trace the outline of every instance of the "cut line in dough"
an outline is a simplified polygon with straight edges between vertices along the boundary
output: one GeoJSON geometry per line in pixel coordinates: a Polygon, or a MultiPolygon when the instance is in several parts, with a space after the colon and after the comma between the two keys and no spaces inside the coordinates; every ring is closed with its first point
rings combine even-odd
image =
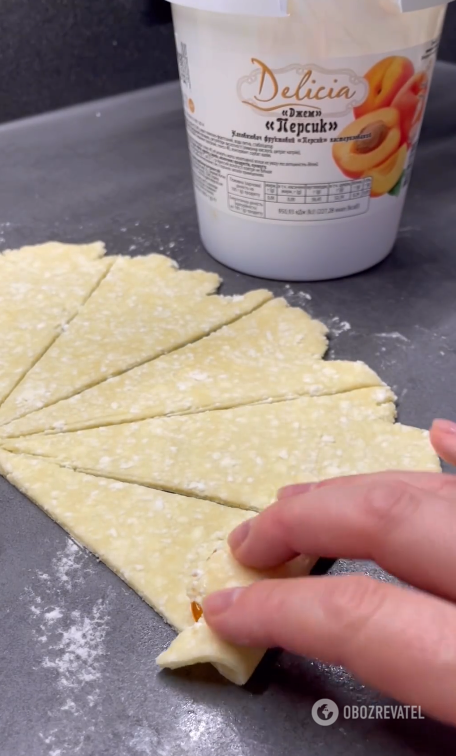
{"type": "Polygon", "coordinates": [[[326,328],[298,308],[290,308],[283,299],[274,299],[252,312],[195,343],[133,369],[73,397],[27,416],[0,428],[0,437],[8,438],[43,432],[58,432],[100,427],[172,414],[184,414],[306,395],[312,396],[341,393],[365,387],[382,386],[382,380],[362,362],[323,362],[319,359],[326,350],[326,328]]]}
{"type": "Polygon", "coordinates": [[[187,585],[212,553],[222,544],[231,530],[250,517],[250,513],[221,506],[217,504],[87,475],[63,468],[44,460],[16,455],[0,450],[0,471],[4,476],[81,544],[90,550],[129,585],[172,626],[180,631],[194,623],[187,594],[187,585]]]}
{"type": "MultiPolygon", "coordinates": [[[[395,416],[394,396],[388,388],[372,388],[326,397],[303,397],[294,400],[149,420],[141,422],[55,435],[38,435],[5,441],[4,446],[11,451],[48,457],[61,464],[90,473],[208,499],[232,506],[260,511],[273,502],[279,488],[290,483],[320,480],[319,459],[326,445],[335,456],[336,450],[333,441],[335,430],[342,435],[351,428],[353,437],[361,441],[353,448],[365,448],[364,466],[373,470],[386,469],[396,456],[400,466],[408,469],[422,458],[400,449],[397,430],[391,425],[395,416]],[[376,440],[385,431],[395,455],[388,454],[388,449],[375,449],[376,440]]],[[[411,428],[411,438],[426,461],[436,459],[420,432],[411,428]]],[[[342,439],[338,461],[339,467],[350,466],[350,450],[342,439]]]]}
{"type": "Polygon", "coordinates": [[[166,257],[98,259],[105,253],[102,244],[76,246],[52,243],[0,253],[1,328],[6,368],[0,378],[0,421],[5,449],[0,451],[0,471],[80,542],[96,554],[181,633],[157,662],[172,668],[209,660],[230,680],[243,685],[265,652],[233,647],[215,636],[202,618],[195,624],[189,605],[220,588],[251,584],[258,579],[307,575],[314,561],[305,556],[273,573],[263,574],[243,568],[233,559],[225,543],[230,530],[271,503],[282,485],[389,469],[439,471],[441,466],[424,431],[395,424],[394,395],[365,364],[321,361],[327,345],[325,326],[263,290],[229,298],[212,296],[221,281],[216,275],[197,271],[181,271],[166,257]],[[79,431],[88,423],[105,427],[79,431]],[[63,428],[76,432],[56,433],[63,428]]]}
{"type": "Polygon", "coordinates": [[[244,296],[232,297],[209,296],[220,284],[219,276],[201,271],[180,271],[174,262],[160,255],[151,255],[147,257],[117,259],[108,274],[66,329],[16,387],[0,409],[0,424],[6,424],[12,420],[71,396],[160,355],[203,337],[213,330],[251,311],[272,297],[270,292],[263,290],[250,292],[244,296]]]}
{"type": "Polygon", "coordinates": [[[210,592],[235,585],[244,586],[261,579],[300,576],[307,575],[315,562],[315,558],[301,557],[281,568],[264,573],[244,568],[232,558],[226,545],[226,538],[233,528],[251,517],[252,513],[221,506],[217,504],[83,474],[60,467],[45,460],[16,455],[0,450],[0,473],[69,533],[81,545],[89,549],[134,590],[163,618],[180,633],[170,647],[157,660],[160,665],[174,668],[203,661],[212,663],[228,679],[238,684],[245,684],[266,651],[238,648],[222,641],[201,621],[195,625],[191,610],[191,600],[201,601],[210,592]]]}
{"type": "Polygon", "coordinates": [[[14,250],[8,250],[0,254],[0,366],[0,404],[4,403],[23,378],[55,341],[100,283],[113,263],[115,258],[103,258],[106,249],[101,242],[83,245],[71,245],[54,242],[14,250]]]}

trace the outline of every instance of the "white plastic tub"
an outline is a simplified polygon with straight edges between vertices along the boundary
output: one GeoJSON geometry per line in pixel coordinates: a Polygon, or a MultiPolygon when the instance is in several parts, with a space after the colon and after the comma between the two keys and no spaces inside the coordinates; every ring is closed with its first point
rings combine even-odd
{"type": "MultiPolygon", "coordinates": [[[[286,280],[319,280],[349,275],[378,263],[390,252],[396,240],[446,9],[446,4],[404,13],[396,0],[178,0],[172,6],[201,237],[209,253],[228,266],[256,276],[286,280]]],[[[434,0],[402,0],[411,7],[430,5],[434,0]]]]}

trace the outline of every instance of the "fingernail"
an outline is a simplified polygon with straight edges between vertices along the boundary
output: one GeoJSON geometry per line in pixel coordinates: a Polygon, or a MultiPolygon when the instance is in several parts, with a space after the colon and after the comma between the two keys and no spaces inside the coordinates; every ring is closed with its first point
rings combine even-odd
{"type": "Polygon", "coordinates": [[[232,531],[228,538],[228,542],[231,549],[235,552],[245,541],[249,533],[251,525],[251,520],[246,520],[232,531]]]}
{"type": "Polygon", "coordinates": [[[296,484],[284,487],[279,490],[277,496],[278,500],[285,498],[291,497],[296,495],[305,494],[309,492],[318,485],[315,483],[309,483],[307,484],[296,484]]]}
{"type": "Polygon", "coordinates": [[[241,588],[234,588],[221,591],[212,594],[205,598],[203,604],[203,608],[204,616],[210,615],[213,616],[221,614],[228,610],[234,603],[240,594],[245,589],[241,588]]]}
{"type": "Polygon", "coordinates": [[[450,421],[445,419],[438,419],[434,421],[434,425],[438,427],[439,431],[447,434],[456,435],[456,423],[450,421]]]}

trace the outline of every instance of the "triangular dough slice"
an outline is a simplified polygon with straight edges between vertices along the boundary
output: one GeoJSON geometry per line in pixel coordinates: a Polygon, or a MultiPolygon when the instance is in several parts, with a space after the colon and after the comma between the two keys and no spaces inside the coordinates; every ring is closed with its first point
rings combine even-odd
{"type": "Polygon", "coordinates": [[[42,407],[50,405],[144,362],[204,336],[211,331],[251,311],[273,296],[268,291],[256,291],[237,297],[206,296],[218,288],[220,281],[217,275],[198,271],[178,271],[174,262],[162,256],[153,255],[143,258],[119,258],[99,287],[64,332],[11,394],[0,410],[0,425],[42,407]]]}
{"type": "Polygon", "coordinates": [[[78,541],[101,559],[178,631],[193,624],[187,587],[192,575],[200,575],[200,569],[212,552],[222,544],[231,530],[252,514],[206,501],[160,492],[143,487],[90,476],[59,467],[44,460],[24,457],[0,451],[0,471],[13,484],[40,507],[78,541]]]}
{"type": "Polygon", "coordinates": [[[412,470],[434,472],[441,472],[440,461],[430,443],[428,431],[400,424],[390,426],[380,423],[349,423],[340,426],[336,424],[321,437],[318,464],[318,476],[319,480],[356,474],[366,474],[388,470],[412,470]]]}
{"type": "MultiPolygon", "coordinates": [[[[41,244],[29,245],[16,249],[6,249],[0,253],[0,267],[4,263],[22,266],[24,271],[32,269],[39,273],[46,278],[50,277],[50,272],[47,266],[61,265],[75,258],[83,258],[87,263],[97,260],[105,255],[105,245],[101,242],[95,242],[84,244],[72,244],[54,241],[41,244]]],[[[111,258],[112,264],[115,258],[111,258]]]]}
{"type": "Polygon", "coordinates": [[[0,255],[0,405],[15,387],[52,344],[106,274],[114,258],[101,259],[106,251],[101,242],[84,245],[73,245],[51,242],[46,244],[7,251],[0,255]]]}
{"type": "MultiPolygon", "coordinates": [[[[174,669],[200,663],[212,663],[221,674],[236,684],[241,685],[245,684],[264,655],[265,650],[234,646],[221,639],[207,626],[203,617],[196,623],[190,624],[157,659],[157,663],[162,667],[174,669]]],[[[222,547],[210,556],[190,583],[188,590],[189,601],[195,601],[201,606],[204,598],[211,593],[226,588],[247,586],[257,581],[269,578],[290,578],[307,576],[317,560],[313,557],[302,556],[278,569],[262,572],[245,568],[235,560],[227,547],[222,547]]]]}
{"type": "Polygon", "coordinates": [[[135,421],[162,415],[190,413],[217,408],[226,408],[273,399],[288,398],[303,395],[323,395],[382,385],[380,378],[364,364],[359,362],[323,362],[319,359],[326,349],[326,328],[298,308],[290,308],[283,299],[274,299],[250,314],[197,342],[136,368],[73,397],[20,419],[0,429],[0,437],[14,437],[47,431],[67,431],[135,421]]]}
{"type": "Polygon", "coordinates": [[[200,601],[210,592],[235,585],[243,586],[268,577],[291,577],[308,574],[316,559],[303,556],[278,570],[262,573],[244,568],[232,558],[225,544],[227,534],[252,514],[213,503],[87,475],[59,467],[45,460],[15,455],[0,450],[0,473],[34,502],[81,544],[101,559],[170,624],[178,631],[184,631],[159,659],[161,666],[177,667],[204,661],[212,662],[230,680],[242,685],[248,679],[265,651],[234,648],[215,636],[203,621],[195,624],[191,609],[191,601],[200,601]],[[197,640],[192,648],[189,642],[197,631],[197,640]]]}
{"type": "MultiPolygon", "coordinates": [[[[206,498],[237,507],[260,510],[273,501],[278,488],[289,483],[317,480],[319,450],[326,437],[330,439],[333,427],[354,424],[358,433],[363,433],[370,420],[381,419],[393,421],[395,414],[392,391],[385,388],[373,388],[327,397],[303,397],[295,400],[157,419],[65,434],[31,436],[5,442],[5,449],[49,457],[62,464],[96,474],[206,498]]],[[[365,453],[374,465],[376,450],[368,446],[365,453]]],[[[392,452],[398,450],[392,437],[392,452]]],[[[387,423],[381,422],[382,431],[387,423]]],[[[375,445],[375,431],[372,440],[375,445]]]]}

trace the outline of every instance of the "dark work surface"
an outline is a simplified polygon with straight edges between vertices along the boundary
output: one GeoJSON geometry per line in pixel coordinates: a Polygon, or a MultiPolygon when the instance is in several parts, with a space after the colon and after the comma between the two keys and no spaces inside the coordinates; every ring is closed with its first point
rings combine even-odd
{"type": "Polygon", "coordinates": [[[154,8],[156,0],[150,0],[152,8],[148,8],[148,0],[91,0],[86,2],[79,0],[16,0],[3,4],[0,19],[0,121],[7,121],[168,81],[178,77],[172,25],[155,25],[163,13],[154,8]]]}
{"type": "MultiPolygon", "coordinates": [[[[0,19],[0,123],[70,105],[137,89],[178,78],[172,25],[161,25],[169,13],[169,4],[161,0],[53,0],[10,0],[2,4],[0,19]]],[[[442,41],[440,53],[442,59],[456,61],[456,1],[450,4],[442,41]]]]}
{"type": "MultiPolygon", "coordinates": [[[[340,706],[384,700],[339,669],[284,654],[270,654],[244,690],[224,682],[215,672],[201,668],[178,673],[158,672],[154,659],[174,634],[140,599],[95,558],[73,546],[63,531],[4,481],[0,481],[0,756],[368,756],[455,755],[456,732],[428,720],[404,722],[344,721],[324,729],[311,721],[310,708],[319,698],[333,698],[340,706]]],[[[200,267],[222,273],[225,293],[240,293],[264,283],[222,268],[203,251],[198,236],[179,93],[173,85],[1,128],[0,232],[2,245],[13,246],[55,238],[76,242],[104,239],[111,253],[165,252],[190,268],[200,267]]],[[[343,281],[292,285],[266,283],[294,304],[303,304],[332,328],[331,356],[365,360],[398,392],[401,421],[426,427],[436,415],[456,418],[456,280],[456,67],[439,67],[398,243],[392,255],[375,269],[343,281]]],[[[384,580],[388,578],[371,564],[339,562],[334,572],[362,571],[384,580]]]]}
{"type": "Polygon", "coordinates": [[[440,57],[446,61],[456,62],[456,3],[452,2],[449,6],[445,25],[443,33],[440,51],[440,57]]]}

